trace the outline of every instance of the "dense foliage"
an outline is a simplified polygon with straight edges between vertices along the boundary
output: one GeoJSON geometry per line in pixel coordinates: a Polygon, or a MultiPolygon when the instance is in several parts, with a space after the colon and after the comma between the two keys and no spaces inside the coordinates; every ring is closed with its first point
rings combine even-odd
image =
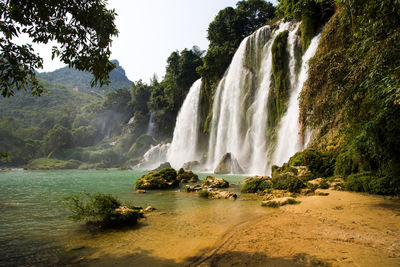
{"type": "Polygon", "coordinates": [[[27,34],[33,42],[46,44],[51,41],[56,41],[59,45],[52,48],[52,57],[59,57],[61,61],[76,69],[90,71],[94,77],[92,85],[98,84],[102,85],[108,82],[109,72],[116,66],[109,60],[112,37],[118,34],[114,21],[116,13],[106,8],[107,1],[88,1],[75,1],[71,0],[59,1],[42,1],[18,0],[5,1],[0,1],[1,30],[0,45],[0,92],[3,97],[8,97],[14,95],[14,90],[28,90],[34,95],[39,95],[45,90],[36,77],[36,70],[42,68],[43,64],[42,58],[36,54],[32,46],[28,44],[18,45],[14,40],[22,33],[27,34]]]}
{"type": "Polygon", "coordinates": [[[311,62],[308,82],[302,92],[301,97],[301,118],[303,125],[319,129],[319,136],[317,146],[324,150],[334,150],[338,155],[335,166],[335,174],[344,176],[371,171],[374,175],[349,176],[350,184],[361,183],[364,187],[349,186],[348,189],[378,193],[395,193],[400,191],[400,145],[398,136],[400,136],[400,52],[398,48],[400,44],[400,3],[396,1],[355,1],[338,1],[336,13],[324,28],[318,52],[311,62]],[[367,186],[372,180],[376,181],[373,186],[367,186]],[[376,188],[377,184],[381,184],[381,189],[376,188]],[[390,187],[383,190],[386,186],[390,187]]]}

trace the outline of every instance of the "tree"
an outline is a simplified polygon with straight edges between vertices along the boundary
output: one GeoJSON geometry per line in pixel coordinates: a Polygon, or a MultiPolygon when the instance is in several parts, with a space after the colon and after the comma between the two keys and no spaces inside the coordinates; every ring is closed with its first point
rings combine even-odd
{"type": "Polygon", "coordinates": [[[107,0],[84,0],[80,1],[68,0],[59,1],[45,0],[38,1],[24,0],[0,0],[0,14],[1,18],[0,27],[1,34],[0,41],[0,92],[3,97],[9,97],[15,94],[14,90],[28,90],[34,95],[40,96],[45,89],[37,80],[35,70],[43,68],[43,60],[34,50],[30,44],[17,45],[14,38],[26,33],[34,43],[46,44],[51,41],[56,41],[60,46],[54,46],[52,50],[52,57],[58,57],[66,64],[79,70],[91,72],[94,76],[91,86],[108,84],[109,73],[116,65],[109,61],[111,38],[118,34],[114,21],[116,15],[115,10],[106,9],[107,0]]]}
{"type": "Polygon", "coordinates": [[[56,152],[58,150],[64,148],[70,148],[73,142],[72,135],[71,131],[64,127],[59,125],[55,125],[48,133],[44,141],[44,148],[46,153],[56,152]]]}

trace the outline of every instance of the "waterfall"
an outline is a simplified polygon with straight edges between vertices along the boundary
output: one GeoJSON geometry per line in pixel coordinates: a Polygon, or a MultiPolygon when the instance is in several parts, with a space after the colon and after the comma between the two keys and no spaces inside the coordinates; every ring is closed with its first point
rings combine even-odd
{"type": "Polygon", "coordinates": [[[193,84],[188,93],[178,114],[171,144],[168,153],[167,159],[174,168],[181,168],[184,163],[189,161],[198,160],[200,156],[197,149],[199,126],[199,105],[201,86],[201,78],[193,84]]]}
{"type": "Polygon", "coordinates": [[[155,146],[151,146],[151,148],[144,154],[143,158],[140,163],[135,166],[135,168],[142,168],[153,169],[159,166],[161,163],[166,162],[167,158],[167,155],[170,145],[169,143],[165,144],[159,144],[155,146]]]}
{"type": "MultiPolygon", "coordinates": [[[[276,36],[287,29],[290,33],[288,38],[290,59],[290,72],[294,73],[295,66],[294,47],[295,36],[299,23],[280,23],[279,28],[274,30],[269,26],[264,26],[248,37],[243,40],[233,58],[228,70],[218,85],[213,105],[213,114],[209,145],[208,169],[214,170],[222,156],[230,151],[247,173],[264,174],[267,166],[267,154],[269,147],[266,135],[266,124],[268,116],[267,105],[271,84],[272,70],[272,56],[271,47],[276,36]]],[[[290,78],[292,84],[296,79],[294,74],[290,78]]]]}
{"type": "Polygon", "coordinates": [[[154,137],[155,130],[156,126],[155,120],[154,116],[155,118],[155,112],[152,112],[150,116],[149,122],[148,125],[146,134],[150,136],[154,137]]]}
{"type": "Polygon", "coordinates": [[[284,117],[282,118],[280,128],[278,132],[278,137],[277,146],[274,153],[272,163],[280,166],[296,153],[304,149],[304,146],[308,143],[310,134],[307,135],[305,142],[304,143],[299,133],[300,132],[299,115],[299,97],[303,86],[308,76],[308,62],[314,55],[318,47],[318,43],[321,35],[319,35],[313,38],[307,50],[302,59],[302,64],[295,90],[293,90],[291,94],[287,111],[284,117]]]}

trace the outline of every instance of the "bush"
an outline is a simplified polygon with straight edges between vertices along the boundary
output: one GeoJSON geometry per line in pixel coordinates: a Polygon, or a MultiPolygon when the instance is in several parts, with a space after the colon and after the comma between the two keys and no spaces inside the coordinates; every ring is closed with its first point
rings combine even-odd
{"type": "Polygon", "coordinates": [[[275,189],[283,190],[287,190],[293,193],[296,193],[300,191],[300,189],[304,188],[305,184],[298,178],[289,173],[285,173],[280,175],[279,175],[272,179],[272,187],[275,189]]]}
{"type": "Polygon", "coordinates": [[[120,200],[109,194],[95,193],[96,194],[82,193],[64,197],[62,200],[65,207],[69,209],[72,213],[68,218],[75,221],[83,221],[89,224],[94,224],[103,227],[118,227],[136,224],[138,219],[142,216],[142,212],[135,207],[123,207],[120,200]]]}
{"type": "Polygon", "coordinates": [[[244,184],[241,189],[241,192],[244,193],[254,193],[261,192],[272,187],[271,181],[263,177],[252,177],[246,179],[244,184]]]}
{"type": "Polygon", "coordinates": [[[388,195],[400,195],[400,178],[394,178],[386,176],[380,176],[374,173],[370,172],[362,172],[364,173],[353,174],[346,177],[345,184],[344,186],[346,190],[360,192],[364,192],[373,194],[388,195]]]}
{"type": "Polygon", "coordinates": [[[321,189],[329,189],[330,186],[329,185],[327,181],[326,180],[322,180],[319,186],[321,189]]]}

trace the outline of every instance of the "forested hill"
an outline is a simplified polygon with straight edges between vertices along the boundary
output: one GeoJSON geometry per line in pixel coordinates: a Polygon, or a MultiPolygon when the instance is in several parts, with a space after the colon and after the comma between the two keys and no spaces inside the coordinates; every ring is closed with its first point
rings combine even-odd
{"type": "Polygon", "coordinates": [[[48,81],[55,84],[62,84],[68,87],[76,88],[80,91],[88,92],[93,91],[100,92],[103,94],[120,89],[130,89],[131,81],[127,77],[123,68],[119,64],[118,60],[112,60],[112,62],[116,64],[116,68],[110,72],[110,84],[99,87],[91,87],[90,83],[93,77],[89,72],[81,71],[71,68],[67,66],[59,69],[52,72],[39,73],[37,76],[48,81]]]}

